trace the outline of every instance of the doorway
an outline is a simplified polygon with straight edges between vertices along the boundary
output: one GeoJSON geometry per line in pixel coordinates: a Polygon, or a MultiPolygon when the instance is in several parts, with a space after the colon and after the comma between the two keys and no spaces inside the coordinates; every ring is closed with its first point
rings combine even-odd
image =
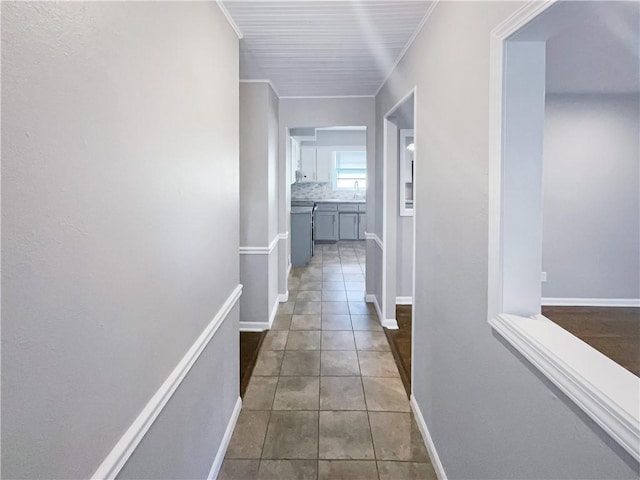
{"type": "Polygon", "coordinates": [[[383,208],[383,281],[382,310],[384,317],[385,332],[390,344],[407,393],[411,392],[413,337],[412,333],[415,314],[413,306],[413,300],[415,293],[415,191],[416,142],[415,131],[415,106],[416,92],[414,88],[397,103],[384,117],[383,208]]]}

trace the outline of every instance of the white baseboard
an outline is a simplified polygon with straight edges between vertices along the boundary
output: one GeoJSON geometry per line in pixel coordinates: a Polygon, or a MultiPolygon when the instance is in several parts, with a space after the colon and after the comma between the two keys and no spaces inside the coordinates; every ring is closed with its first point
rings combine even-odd
{"type": "Polygon", "coordinates": [[[411,394],[410,403],[417,424],[421,433],[430,458],[438,479],[439,480],[447,480],[447,477],[432,438],[420,409],[414,396],[411,394]]]}
{"type": "Polygon", "coordinates": [[[393,330],[399,329],[399,327],[396,319],[386,319],[382,322],[382,326],[388,329],[393,330]]]}
{"type": "Polygon", "coordinates": [[[251,332],[268,330],[272,328],[271,327],[276,316],[280,301],[279,298],[276,298],[267,322],[253,322],[239,321],[239,330],[251,332]]]}
{"type": "Polygon", "coordinates": [[[279,294],[279,302],[284,303],[285,303],[288,301],[289,297],[289,292],[287,289],[286,293],[282,294],[279,294]]]}
{"type": "Polygon", "coordinates": [[[240,297],[242,290],[242,285],[238,285],[227,299],[211,321],[192,345],[177,365],[113,448],[92,476],[92,479],[114,479],[133,453],[147,432],[177,389],[235,305],[240,297]]]}
{"type": "Polygon", "coordinates": [[[230,419],[225,430],[223,438],[219,447],[207,478],[207,480],[215,480],[218,476],[229,444],[240,412],[242,407],[242,399],[238,397],[230,419]]]}
{"type": "Polygon", "coordinates": [[[377,315],[381,325],[389,329],[398,329],[398,325],[396,319],[382,319],[384,318],[376,296],[372,294],[365,294],[365,301],[368,303],[373,303],[376,310],[377,315]]]}
{"type": "Polygon", "coordinates": [[[398,296],[400,297],[396,297],[396,305],[412,305],[412,297],[408,296],[398,296]]]}
{"type": "Polygon", "coordinates": [[[568,298],[542,297],[541,302],[542,306],[583,306],[606,307],[640,307],[640,299],[618,298],[568,298]]]}

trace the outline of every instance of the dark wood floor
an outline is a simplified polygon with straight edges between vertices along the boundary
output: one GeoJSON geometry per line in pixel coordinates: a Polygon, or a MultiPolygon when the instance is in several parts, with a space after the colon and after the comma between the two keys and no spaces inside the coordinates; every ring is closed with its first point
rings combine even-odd
{"type": "Polygon", "coordinates": [[[266,334],[266,330],[262,332],[240,332],[240,394],[243,398],[250,379],[256,362],[258,353],[263,340],[266,334]]]}
{"type": "Polygon", "coordinates": [[[604,307],[542,307],[542,314],[637,376],[640,376],[640,308],[604,307]]]}
{"type": "Polygon", "coordinates": [[[409,305],[398,305],[396,308],[396,317],[399,328],[396,330],[384,329],[397,365],[402,380],[407,394],[410,395],[411,389],[411,336],[412,332],[411,321],[411,311],[412,307],[409,305]]]}

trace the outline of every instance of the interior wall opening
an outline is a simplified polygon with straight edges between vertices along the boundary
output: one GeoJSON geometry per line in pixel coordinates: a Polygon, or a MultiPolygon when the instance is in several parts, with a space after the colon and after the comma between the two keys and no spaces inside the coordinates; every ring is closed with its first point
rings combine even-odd
{"type": "Polygon", "coordinates": [[[489,316],[492,326],[635,458],[639,459],[640,380],[638,376],[640,312],[638,269],[640,262],[638,111],[640,15],[638,4],[610,2],[571,3],[557,1],[518,30],[496,33],[496,59],[503,67],[495,70],[494,85],[500,86],[499,121],[494,123],[492,183],[489,316]],[[630,347],[625,358],[616,357],[626,370],[611,360],[625,347],[630,347]]]}
{"type": "Polygon", "coordinates": [[[384,185],[383,242],[385,246],[383,257],[383,291],[382,310],[385,316],[385,330],[399,369],[407,394],[411,392],[413,337],[412,333],[414,314],[413,306],[415,269],[415,248],[414,209],[416,140],[415,135],[415,88],[385,115],[384,134],[384,185]]]}

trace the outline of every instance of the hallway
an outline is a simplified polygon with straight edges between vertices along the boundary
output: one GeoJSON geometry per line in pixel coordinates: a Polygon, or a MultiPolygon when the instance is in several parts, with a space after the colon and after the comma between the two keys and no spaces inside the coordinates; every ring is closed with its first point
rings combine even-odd
{"type": "Polygon", "coordinates": [[[371,304],[364,303],[365,248],[361,242],[339,242],[338,244],[317,246],[313,259],[307,267],[292,270],[289,280],[289,302],[281,304],[272,328],[264,340],[220,474],[220,479],[389,479],[432,479],[436,477],[417,426],[384,333],[371,304]]]}

